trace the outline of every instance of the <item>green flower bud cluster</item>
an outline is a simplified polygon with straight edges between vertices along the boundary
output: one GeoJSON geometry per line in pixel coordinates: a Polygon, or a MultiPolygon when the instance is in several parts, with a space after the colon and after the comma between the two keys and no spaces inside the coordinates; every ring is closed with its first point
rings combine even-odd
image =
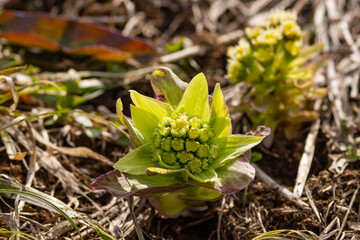
{"type": "Polygon", "coordinates": [[[273,130],[279,122],[291,122],[293,118],[299,120],[299,114],[302,116],[307,116],[304,111],[308,111],[311,104],[310,99],[314,92],[319,93],[317,97],[321,97],[324,92],[313,87],[312,79],[316,68],[306,67],[301,66],[306,61],[312,58],[307,56],[314,56],[321,51],[321,44],[308,47],[306,51],[302,46],[303,41],[302,36],[302,30],[296,21],[297,17],[295,13],[283,10],[277,10],[270,13],[269,17],[261,24],[254,27],[245,29],[246,37],[240,38],[237,45],[229,47],[227,51],[228,60],[227,65],[227,77],[235,83],[243,81],[247,82],[252,88],[248,98],[243,99],[248,102],[253,101],[258,108],[249,107],[247,113],[255,125],[263,125],[271,126],[273,130]],[[300,55],[300,49],[305,50],[300,55]],[[256,109],[266,109],[262,112],[256,109]],[[306,57],[304,52],[308,52],[306,57]]]}
{"type": "Polygon", "coordinates": [[[282,10],[278,10],[273,12],[264,23],[253,28],[245,28],[246,37],[240,38],[237,45],[229,47],[227,51],[228,61],[227,68],[228,78],[234,82],[245,81],[253,83],[259,81],[259,77],[262,73],[266,73],[263,78],[262,81],[272,82],[276,79],[280,79],[279,75],[285,72],[280,68],[284,67],[283,59],[289,62],[299,56],[300,50],[303,42],[301,29],[296,22],[296,14],[282,10]]]}
{"type": "Polygon", "coordinates": [[[276,61],[279,54],[283,54],[289,59],[293,59],[297,57],[302,46],[302,30],[296,22],[296,14],[282,10],[278,10],[273,12],[264,23],[253,28],[246,28],[245,30],[247,38],[241,38],[236,46],[232,46],[228,48],[227,54],[229,58],[227,70],[228,70],[228,78],[234,82],[238,82],[245,79],[252,79],[249,75],[257,74],[260,72],[266,72],[266,68],[276,61]]]}
{"type": "Polygon", "coordinates": [[[171,117],[164,117],[159,123],[153,134],[153,161],[159,164],[159,166],[169,169],[177,169],[184,168],[188,170],[192,173],[198,174],[207,169],[209,164],[217,157],[218,146],[211,143],[211,139],[214,135],[207,122],[195,116],[190,116],[183,114],[176,114],[171,117]]]}

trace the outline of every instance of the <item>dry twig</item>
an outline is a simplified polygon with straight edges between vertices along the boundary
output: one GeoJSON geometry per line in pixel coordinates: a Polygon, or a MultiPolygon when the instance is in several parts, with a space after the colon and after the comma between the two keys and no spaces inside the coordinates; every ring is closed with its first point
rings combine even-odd
{"type": "Polygon", "coordinates": [[[255,164],[253,164],[253,165],[256,170],[256,177],[257,177],[263,182],[271,188],[277,191],[283,196],[296,204],[301,208],[305,210],[309,209],[309,207],[306,203],[299,199],[295,199],[292,192],[291,192],[286,188],[280,185],[268,175],[258,166],[255,164]]]}
{"type": "Polygon", "coordinates": [[[358,186],[354,193],[350,202],[349,206],[342,223],[338,233],[335,239],[336,240],[338,240],[341,235],[341,233],[342,233],[345,226],[351,210],[356,198],[358,193],[359,188],[358,186]]]}
{"type": "MultiPolygon", "coordinates": [[[[299,164],[297,176],[293,192],[295,198],[300,198],[302,194],[306,181],[312,162],[314,156],[315,148],[315,144],[319,129],[320,125],[320,119],[319,117],[312,125],[309,133],[306,139],[305,148],[304,146],[304,151],[299,164]]],[[[315,111],[319,111],[322,101],[323,100],[319,99],[315,102],[314,109],[315,111]]]]}

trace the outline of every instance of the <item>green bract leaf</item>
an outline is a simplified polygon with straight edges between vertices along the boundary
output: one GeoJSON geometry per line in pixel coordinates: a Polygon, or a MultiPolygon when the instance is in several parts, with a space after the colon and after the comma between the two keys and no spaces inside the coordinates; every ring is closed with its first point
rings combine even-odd
{"type": "Polygon", "coordinates": [[[185,182],[187,182],[188,175],[186,170],[184,169],[167,169],[156,167],[150,167],[146,169],[146,174],[149,176],[162,175],[165,177],[170,174],[173,175],[177,175],[179,179],[184,179],[185,182]]]}
{"type": "Polygon", "coordinates": [[[152,197],[148,199],[152,206],[159,210],[162,213],[169,217],[176,217],[180,215],[180,213],[189,208],[189,205],[181,199],[179,199],[178,194],[171,193],[169,194],[165,194],[161,196],[157,197],[152,197]]]}
{"type": "Polygon", "coordinates": [[[153,136],[154,131],[158,124],[159,120],[157,116],[150,112],[138,107],[131,105],[130,107],[131,111],[132,119],[135,126],[142,134],[145,138],[145,142],[150,142],[153,136]]]}
{"type": "Polygon", "coordinates": [[[248,151],[242,155],[238,158],[234,160],[215,170],[217,176],[213,182],[205,182],[195,181],[189,180],[189,183],[193,185],[210,189],[214,190],[222,194],[229,194],[241,190],[245,187],[254,179],[255,175],[255,170],[253,166],[249,163],[251,154],[250,155],[250,151],[248,151]]]}
{"type": "Polygon", "coordinates": [[[144,144],[145,140],[143,135],[139,132],[139,130],[134,127],[131,121],[126,118],[122,111],[123,111],[123,107],[121,99],[119,98],[116,103],[116,111],[121,123],[127,127],[130,135],[130,138],[132,146],[135,148],[144,144]]]}
{"type": "Polygon", "coordinates": [[[217,83],[214,90],[212,103],[210,119],[210,125],[214,132],[216,138],[217,137],[226,137],[230,135],[232,130],[231,127],[231,120],[229,117],[229,113],[228,108],[226,105],[220,86],[221,85],[217,83]]]}
{"type": "Polygon", "coordinates": [[[219,154],[212,165],[213,168],[216,169],[223,166],[236,158],[247,151],[261,142],[264,137],[264,136],[239,135],[238,135],[233,135],[228,137],[222,138],[214,138],[214,140],[213,140],[219,147],[222,151],[219,152],[219,154]]]}
{"type": "Polygon", "coordinates": [[[218,137],[218,138],[230,136],[231,134],[231,119],[226,117],[221,117],[213,119],[209,122],[211,128],[214,132],[214,137],[218,137]]]}
{"type": "Polygon", "coordinates": [[[213,200],[217,198],[221,195],[219,192],[215,191],[212,189],[210,189],[202,187],[194,186],[192,186],[182,190],[183,196],[180,196],[182,199],[190,201],[198,200],[202,201],[207,200],[213,200]]]}
{"type": "Polygon", "coordinates": [[[215,86],[213,96],[211,112],[211,119],[219,117],[229,117],[229,111],[227,106],[226,105],[223,94],[221,90],[220,85],[218,82],[215,86]]]}
{"type": "Polygon", "coordinates": [[[204,171],[199,174],[193,174],[189,173],[189,176],[193,179],[199,182],[203,183],[212,182],[216,181],[217,177],[217,172],[211,167],[208,168],[208,169],[204,171]]]}
{"type": "Polygon", "coordinates": [[[143,95],[138,93],[138,92],[131,90],[130,93],[131,98],[135,105],[136,106],[152,113],[160,120],[162,118],[170,116],[173,110],[169,104],[160,101],[143,95]]]}
{"type": "Polygon", "coordinates": [[[166,215],[170,217],[176,217],[182,212],[187,209],[195,208],[204,206],[204,201],[213,200],[219,197],[220,193],[211,189],[200,187],[192,186],[169,193],[161,196],[149,198],[149,202],[161,212],[166,215]]]}
{"type": "Polygon", "coordinates": [[[318,42],[313,45],[305,47],[300,51],[299,56],[299,57],[303,58],[303,57],[308,59],[306,60],[310,60],[310,59],[315,57],[321,52],[324,45],[324,43],[322,42],[318,42]]]}
{"type": "Polygon", "coordinates": [[[170,104],[174,109],[178,105],[181,100],[187,86],[187,84],[181,80],[175,75],[171,69],[164,67],[162,67],[155,70],[152,75],[151,81],[152,87],[158,99],[164,99],[165,97],[166,102],[170,104]]]}
{"type": "Polygon", "coordinates": [[[139,147],[133,151],[129,153],[115,163],[114,168],[127,173],[135,175],[143,175],[146,173],[146,169],[155,165],[152,161],[152,144],[148,143],[139,147]]]}
{"type": "Polygon", "coordinates": [[[203,73],[200,73],[193,78],[189,84],[178,106],[174,111],[174,113],[183,113],[192,114],[197,116],[205,120],[209,120],[210,114],[209,98],[208,93],[208,88],[206,79],[203,73]]]}
{"type": "Polygon", "coordinates": [[[199,174],[193,174],[191,173],[187,170],[183,168],[181,169],[167,169],[156,167],[151,167],[146,170],[147,175],[153,175],[160,174],[164,175],[169,174],[181,174],[181,177],[185,180],[183,181],[188,181],[189,177],[194,180],[203,183],[211,182],[215,182],[216,178],[217,178],[217,174],[213,168],[211,167],[204,171],[199,174]]]}
{"type": "Polygon", "coordinates": [[[154,176],[140,175],[133,175],[118,171],[117,169],[112,171],[98,177],[91,185],[92,189],[102,190],[107,190],[117,197],[136,196],[140,196],[144,197],[148,196],[152,196],[155,194],[164,193],[177,190],[186,187],[186,183],[181,181],[182,180],[177,179],[175,175],[169,175],[165,176],[161,175],[154,176]]]}
{"type": "Polygon", "coordinates": [[[250,150],[248,152],[242,155],[237,159],[216,170],[218,177],[216,182],[214,186],[214,189],[224,194],[228,194],[234,192],[239,191],[244,188],[254,179],[255,175],[255,170],[253,166],[249,163],[250,159],[250,150]]]}

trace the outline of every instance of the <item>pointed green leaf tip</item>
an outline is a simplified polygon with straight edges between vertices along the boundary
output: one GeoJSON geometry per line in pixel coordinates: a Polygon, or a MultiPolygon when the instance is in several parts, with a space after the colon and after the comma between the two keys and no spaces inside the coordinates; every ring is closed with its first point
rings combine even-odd
{"type": "Polygon", "coordinates": [[[127,127],[128,130],[130,135],[131,145],[135,148],[140,146],[144,144],[145,140],[144,137],[136,127],[135,129],[135,127],[131,121],[132,120],[128,120],[122,111],[123,111],[123,105],[121,99],[119,98],[116,103],[116,111],[118,116],[121,123],[122,124],[127,127]]]}
{"type": "Polygon", "coordinates": [[[231,120],[229,116],[229,113],[228,108],[225,102],[223,94],[221,90],[220,85],[218,82],[215,86],[213,96],[211,111],[210,121],[210,125],[214,130],[214,132],[215,136],[220,137],[226,137],[231,135],[232,128],[231,125],[231,120]]]}
{"type": "Polygon", "coordinates": [[[199,73],[192,79],[187,88],[178,106],[174,111],[176,113],[183,113],[192,114],[199,117],[204,120],[208,122],[210,115],[210,111],[207,81],[203,73],[199,73]]]}
{"type": "Polygon", "coordinates": [[[170,68],[162,67],[155,70],[152,75],[151,80],[151,84],[154,91],[158,99],[165,100],[174,110],[181,100],[187,86],[187,84],[177,77],[174,72],[170,68]]]}
{"type": "Polygon", "coordinates": [[[138,92],[131,90],[130,91],[130,96],[133,102],[136,106],[152,113],[153,114],[160,120],[165,117],[166,117],[170,116],[173,110],[170,105],[164,102],[162,102],[153,98],[148,97],[138,93],[138,92]]]}
{"type": "Polygon", "coordinates": [[[152,74],[153,79],[154,78],[158,78],[159,77],[164,78],[166,75],[166,73],[160,69],[156,69],[152,74]]]}

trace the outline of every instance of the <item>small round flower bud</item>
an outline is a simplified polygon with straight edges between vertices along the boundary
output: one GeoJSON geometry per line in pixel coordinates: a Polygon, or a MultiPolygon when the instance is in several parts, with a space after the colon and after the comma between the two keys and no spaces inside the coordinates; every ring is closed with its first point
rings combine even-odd
{"type": "Polygon", "coordinates": [[[199,137],[201,130],[197,128],[191,127],[188,132],[188,137],[191,139],[197,139],[195,138],[199,137]]]}
{"type": "Polygon", "coordinates": [[[281,24],[286,21],[291,21],[296,22],[297,18],[296,14],[293,12],[291,12],[283,10],[274,10],[270,15],[270,16],[268,20],[268,24],[271,26],[277,26],[281,24]]]}
{"type": "Polygon", "coordinates": [[[194,117],[190,119],[189,122],[190,126],[194,128],[201,128],[202,122],[201,120],[196,117],[194,117]]]}
{"type": "Polygon", "coordinates": [[[176,157],[177,155],[177,157],[180,161],[180,162],[184,164],[185,163],[193,159],[194,159],[194,155],[191,153],[184,151],[180,151],[182,152],[177,152],[176,157]]]}
{"type": "Polygon", "coordinates": [[[188,166],[190,172],[193,173],[201,173],[201,171],[202,161],[198,158],[195,157],[195,158],[187,162],[187,166],[188,166]]]}
{"type": "Polygon", "coordinates": [[[203,160],[202,158],[202,163],[201,168],[205,170],[208,168],[208,159],[204,158],[203,160]]]}
{"type": "Polygon", "coordinates": [[[229,55],[230,58],[228,59],[227,70],[227,76],[231,81],[235,82],[244,81],[247,75],[247,71],[245,66],[241,63],[229,55]]]}
{"type": "Polygon", "coordinates": [[[208,156],[209,155],[209,151],[210,149],[208,144],[200,144],[199,148],[197,149],[196,154],[199,158],[203,158],[208,156]]]}
{"type": "Polygon", "coordinates": [[[171,144],[171,145],[173,149],[173,150],[177,151],[181,151],[184,150],[184,143],[185,143],[184,139],[178,138],[173,138],[171,144]]]}
{"type": "Polygon", "coordinates": [[[186,137],[186,135],[189,129],[189,123],[187,120],[187,116],[183,115],[182,115],[174,121],[174,119],[171,123],[171,132],[172,136],[177,137],[186,137]]]}
{"type": "Polygon", "coordinates": [[[203,130],[202,128],[199,136],[199,140],[202,142],[207,142],[211,136],[212,138],[213,136],[213,135],[212,131],[208,128],[203,128],[203,130]]]}
{"type": "Polygon", "coordinates": [[[165,117],[159,122],[158,126],[161,127],[170,127],[172,119],[169,117],[165,117]]]}
{"type": "Polygon", "coordinates": [[[162,158],[163,162],[167,164],[172,166],[176,165],[177,161],[177,160],[175,152],[169,152],[165,151],[162,156],[162,158]]]}
{"type": "Polygon", "coordinates": [[[301,39],[299,40],[294,40],[296,41],[290,40],[286,41],[284,45],[285,49],[293,56],[297,56],[299,54],[301,46],[302,46],[302,41],[301,39]]]}
{"type": "Polygon", "coordinates": [[[161,141],[161,149],[163,149],[165,151],[171,151],[171,142],[172,138],[170,137],[166,137],[168,138],[163,138],[161,141]]]}
{"type": "Polygon", "coordinates": [[[229,47],[227,51],[227,55],[229,55],[235,58],[239,61],[241,61],[250,55],[251,50],[250,45],[247,40],[246,40],[243,38],[241,38],[238,43],[239,44],[234,47],[229,47]]]}
{"type": "Polygon", "coordinates": [[[160,134],[161,135],[165,137],[169,136],[171,131],[170,132],[170,127],[163,127],[159,128],[159,132],[160,134]]]}
{"type": "Polygon", "coordinates": [[[283,23],[281,27],[282,28],[282,32],[284,35],[286,37],[290,39],[299,38],[301,37],[301,30],[299,26],[296,22],[292,21],[288,21],[284,23],[283,23]]]}
{"type": "Polygon", "coordinates": [[[272,60],[273,56],[273,50],[271,48],[265,47],[267,48],[260,48],[256,51],[254,53],[254,57],[261,62],[266,62],[272,60]]]}
{"type": "Polygon", "coordinates": [[[200,144],[199,142],[194,140],[186,139],[185,143],[185,147],[187,152],[196,152],[196,151],[198,148],[200,144]]]}
{"type": "Polygon", "coordinates": [[[259,45],[273,45],[277,43],[282,37],[282,35],[279,29],[270,28],[270,29],[265,30],[262,32],[260,34],[256,39],[256,43],[259,45]]]}
{"type": "Polygon", "coordinates": [[[252,40],[252,39],[256,39],[257,37],[258,35],[259,37],[260,31],[263,29],[257,28],[251,28],[247,27],[246,29],[245,27],[245,32],[248,38],[252,40]]]}

